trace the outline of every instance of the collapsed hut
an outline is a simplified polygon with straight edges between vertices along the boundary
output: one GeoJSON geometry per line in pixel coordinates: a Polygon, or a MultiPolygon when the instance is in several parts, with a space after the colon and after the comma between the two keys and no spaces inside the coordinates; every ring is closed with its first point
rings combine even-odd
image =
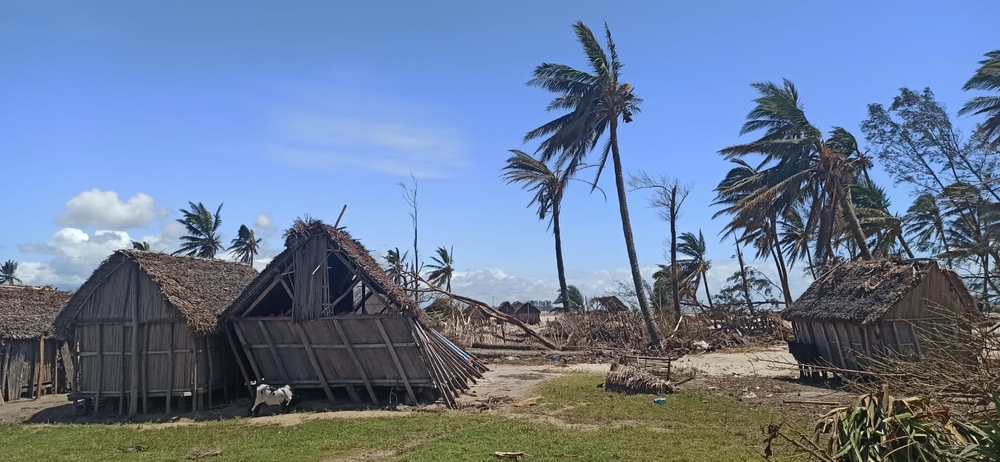
{"type": "Polygon", "coordinates": [[[116,403],[120,414],[127,405],[130,416],[136,414],[141,397],[142,413],[150,412],[150,398],[163,399],[167,414],[171,413],[174,399],[183,412],[186,398],[190,398],[192,411],[203,409],[206,396],[210,407],[219,390],[227,401],[232,387],[242,387],[231,349],[217,332],[219,314],[237,297],[258,272],[247,265],[216,259],[177,256],[134,250],[118,250],[102,263],[72,297],[55,321],[58,334],[69,342],[75,373],[70,400],[93,404],[95,410],[103,404],[116,403]]]}
{"type": "Polygon", "coordinates": [[[610,314],[617,314],[629,312],[629,308],[621,299],[616,296],[610,295],[612,296],[604,296],[592,298],[595,311],[610,314]]]}
{"type": "Polygon", "coordinates": [[[541,311],[530,302],[527,302],[518,307],[513,316],[517,319],[526,324],[532,325],[539,324],[540,322],[541,311]]]}
{"type": "Polygon", "coordinates": [[[363,246],[346,232],[318,222],[300,223],[286,232],[286,249],[269,264],[223,315],[231,328],[250,366],[242,369],[250,380],[289,384],[296,389],[321,389],[332,403],[344,392],[353,402],[360,402],[363,393],[372,403],[436,400],[440,395],[450,407],[455,405],[455,397],[469,388],[468,382],[480,377],[484,367],[434,329],[435,323],[385,272],[363,246]]]}
{"type": "Polygon", "coordinates": [[[66,375],[58,360],[58,350],[61,344],[54,336],[53,322],[73,292],[59,291],[51,287],[0,286],[0,403],[25,398],[37,398],[44,394],[64,392],[66,387],[66,375]]]}
{"type": "Polygon", "coordinates": [[[921,344],[919,332],[927,332],[949,319],[949,314],[978,313],[975,301],[957,274],[939,266],[935,261],[923,259],[884,259],[840,263],[822,275],[788,308],[782,312],[782,318],[792,323],[795,340],[806,345],[816,345],[821,361],[843,369],[860,370],[859,355],[873,356],[890,353],[918,357],[931,345],[921,344]]]}

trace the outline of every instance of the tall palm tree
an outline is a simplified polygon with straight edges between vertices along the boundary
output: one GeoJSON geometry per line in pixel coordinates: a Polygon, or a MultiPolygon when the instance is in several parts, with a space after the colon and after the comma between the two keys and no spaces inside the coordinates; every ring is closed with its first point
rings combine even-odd
{"type": "Polygon", "coordinates": [[[620,81],[622,65],[607,23],[604,28],[608,50],[604,49],[588,27],[578,20],[573,26],[574,32],[588,59],[590,72],[579,70],[567,65],[550,63],[539,64],[534,71],[534,77],[528,84],[557,94],[546,109],[568,112],[526,134],[525,141],[543,138],[538,150],[542,163],[557,158],[557,165],[570,172],[576,171],[592,151],[598,147],[605,133],[609,135],[599,155],[594,183],[595,188],[609,156],[612,160],[623,231],[630,267],[638,301],[652,344],[659,346],[663,338],[655,324],[644,291],[644,286],[636,252],[626,197],[625,182],[618,139],[619,117],[625,123],[630,123],[634,114],[639,112],[641,99],[634,95],[632,85],[620,81]]]}
{"type": "Polygon", "coordinates": [[[439,286],[444,286],[448,292],[451,292],[451,283],[454,271],[453,252],[453,246],[451,250],[444,247],[439,247],[436,251],[436,255],[431,258],[433,263],[426,266],[432,271],[427,275],[431,282],[439,286]]]}
{"type": "Polygon", "coordinates": [[[249,264],[253,268],[253,259],[259,252],[259,246],[262,241],[261,237],[256,239],[254,231],[245,225],[241,225],[238,231],[237,237],[231,241],[231,245],[227,250],[233,253],[239,263],[249,264]]]}
{"type": "Polygon", "coordinates": [[[151,251],[151,248],[149,242],[143,241],[137,241],[133,240],[132,242],[132,246],[133,250],[148,251],[146,252],[151,251]]]}
{"type": "MultiPolygon", "coordinates": [[[[816,226],[816,258],[820,266],[835,256],[834,247],[839,232],[848,233],[863,259],[871,258],[863,230],[854,210],[849,187],[872,162],[860,153],[853,135],[839,127],[834,127],[828,139],[823,139],[822,132],[810,123],[806,117],[794,85],[786,79],[781,85],[766,81],[752,84],[760,95],[741,130],[741,135],[764,130],[763,136],[755,141],[725,148],[719,152],[731,160],[754,154],[762,156],[767,167],[760,175],[758,189],[748,193],[732,206],[735,215],[733,224],[739,227],[747,214],[781,216],[802,202],[810,203],[810,228],[816,226]]],[[[776,231],[771,231],[773,241],[778,242],[776,231]]]]}
{"type": "MultiPolygon", "coordinates": [[[[977,115],[985,114],[988,118],[977,129],[977,134],[982,136],[984,140],[996,146],[1000,144],[1000,96],[981,96],[970,99],[959,112],[960,116],[971,113],[977,115]]],[[[985,54],[985,59],[978,62],[981,66],[962,88],[966,91],[971,90],[1000,91],[1000,50],[995,50],[985,54]]]]}
{"type": "Polygon", "coordinates": [[[680,242],[677,246],[677,252],[693,260],[696,265],[695,273],[701,277],[704,283],[705,291],[709,308],[714,308],[712,299],[707,279],[707,272],[710,268],[710,261],[706,260],[707,248],[703,234],[700,229],[697,236],[690,232],[682,233],[679,238],[680,242]]]}
{"type": "Polygon", "coordinates": [[[172,254],[182,254],[207,258],[214,258],[217,252],[224,249],[219,232],[221,225],[220,213],[222,206],[221,203],[214,214],[208,211],[202,203],[195,204],[189,201],[190,210],[181,209],[184,218],[175,220],[185,226],[188,234],[180,238],[183,242],[180,248],[172,254]]]}
{"type": "Polygon", "coordinates": [[[405,287],[407,283],[406,280],[406,276],[408,272],[406,268],[407,264],[408,251],[401,253],[398,247],[388,251],[384,258],[388,267],[386,271],[392,281],[401,286],[405,287]]]}
{"type": "Polygon", "coordinates": [[[553,232],[555,243],[555,247],[560,299],[555,303],[561,303],[566,306],[563,296],[568,293],[562,250],[560,221],[561,201],[570,176],[573,172],[556,170],[554,173],[546,164],[519,150],[509,150],[513,155],[507,159],[503,176],[507,184],[522,183],[522,188],[535,194],[528,206],[537,205],[537,215],[540,221],[550,217],[549,225],[553,232]]]}
{"type": "Polygon", "coordinates": [[[18,263],[12,260],[8,260],[1,265],[0,266],[0,284],[6,284],[11,285],[20,284],[23,282],[17,277],[16,273],[18,268],[18,263]]]}

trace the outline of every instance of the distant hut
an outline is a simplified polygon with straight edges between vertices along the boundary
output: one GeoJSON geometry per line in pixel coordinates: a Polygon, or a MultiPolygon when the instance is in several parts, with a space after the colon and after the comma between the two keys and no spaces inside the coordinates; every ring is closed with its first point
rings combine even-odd
{"type": "Polygon", "coordinates": [[[363,392],[374,403],[406,399],[412,402],[442,396],[450,407],[455,405],[455,397],[469,388],[468,382],[480,377],[484,368],[466,353],[432,328],[436,324],[383,270],[364,247],[347,233],[319,222],[301,223],[286,232],[286,249],[274,259],[225,313],[224,318],[234,329],[250,366],[251,379],[288,384],[297,389],[322,389],[331,402],[337,401],[333,391],[346,391],[352,401],[359,402],[363,392]]]}
{"type": "Polygon", "coordinates": [[[164,399],[167,414],[171,412],[174,397],[183,411],[185,397],[191,397],[193,411],[203,408],[203,399],[206,395],[211,406],[214,391],[221,389],[224,399],[228,398],[229,388],[240,383],[235,361],[225,338],[217,334],[218,316],[242,291],[258,272],[246,265],[217,259],[175,256],[159,253],[120,249],[102,263],[72,297],[55,322],[58,333],[71,344],[76,378],[69,399],[91,401],[98,410],[102,401],[117,402],[121,414],[128,398],[129,415],[135,415],[141,397],[143,413],[150,412],[149,398],[164,399]]]}
{"type": "Polygon", "coordinates": [[[57,359],[57,351],[60,344],[54,337],[53,322],[73,292],[58,291],[50,287],[0,286],[0,402],[17,400],[21,398],[35,398],[47,393],[59,393],[65,390],[66,377],[64,369],[60,368],[57,359]]]}
{"type": "Polygon", "coordinates": [[[516,312],[517,308],[508,301],[503,301],[496,309],[501,312],[510,316],[514,316],[516,312]]]}
{"type": "Polygon", "coordinates": [[[540,322],[541,311],[531,303],[527,302],[522,304],[515,313],[515,318],[529,325],[539,324],[540,322]]]}
{"type": "Polygon", "coordinates": [[[795,339],[802,343],[816,345],[821,359],[839,368],[857,370],[862,368],[852,351],[872,355],[893,351],[902,354],[919,356],[926,345],[921,345],[917,334],[921,329],[946,318],[942,310],[958,313],[976,313],[976,304],[959,277],[952,271],[941,268],[932,260],[884,259],[840,263],[818,278],[790,307],[783,311],[782,318],[792,323],[795,339]]]}
{"type": "Polygon", "coordinates": [[[603,312],[609,314],[617,314],[627,312],[629,311],[628,306],[616,296],[604,296],[600,297],[596,297],[592,299],[595,307],[595,311],[603,312]]]}

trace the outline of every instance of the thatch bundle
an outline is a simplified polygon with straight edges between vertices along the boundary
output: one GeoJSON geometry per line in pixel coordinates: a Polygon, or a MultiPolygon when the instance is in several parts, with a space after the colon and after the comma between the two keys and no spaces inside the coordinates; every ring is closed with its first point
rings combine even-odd
{"type": "Polygon", "coordinates": [[[674,387],[670,382],[659,378],[647,372],[636,367],[618,362],[614,362],[611,366],[610,370],[607,375],[604,385],[605,390],[628,395],[635,394],[660,394],[673,393],[674,387]]]}

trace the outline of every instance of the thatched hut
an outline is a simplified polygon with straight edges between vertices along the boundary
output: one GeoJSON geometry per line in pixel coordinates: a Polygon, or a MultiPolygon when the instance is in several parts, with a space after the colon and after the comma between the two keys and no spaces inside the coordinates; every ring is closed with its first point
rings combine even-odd
{"type": "Polygon", "coordinates": [[[595,311],[611,314],[617,314],[627,312],[629,311],[628,306],[620,299],[616,296],[606,296],[596,297],[592,299],[595,307],[595,311]]]}
{"type": "Polygon", "coordinates": [[[249,364],[248,379],[288,384],[297,389],[320,389],[332,403],[336,401],[335,392],[346,392],[352,401],[360,402],[362,392],[374,403],[408,400],[436,399],[439,393],[453,407],[455,396],[469,388],[468,381],[481,377],[482,365],[434,330],[435,323],[384,271],[365,248],[346,232],[318,222],[300,223],[286,233],[286,249],[273,260],[224,314],[224,319],[233,329],[249,364]]]}
{"type": "Polygon", "coordinates": [[[516,313],[517,308],[508,301],[504,301],[496,308],[499,312],[512,316],[516,313]]]}
{"type": "Polygon", "coordinates": [[[219,314],[237,297],[258,272],[248,266],[218,259],[174,256],[159,253],[120,249],[102,263],[72,297],[55,322],[57,331],[71,346],[76,375],[69,399],[91,401],[98,410],[103,401],[117,402],[121,414],[128,398],[129,415],[135,415],[141,397],[144,412],[150,412],[149,398],[165,398],[166,412],[170,414],[175,397],[182,411],[185,405],[183,397],[191,397],[191,410],[202,409],[205,396],[211,406],[214,392],[221,390],[224,399],[228,399],[229,389],[234,386],[242,386],[230,348],[217,330],[219,314]]]}
{"type": "Polygon", "coordinates": [[[514,317],[522,322],[532,325],[541,323],[540,322],[541,311],[530,302],[525,302],[514,312],[514,317]]]}
{"type": "Polygon", "coordinates": [[[51,287],[0,286],[0,402],[41,396],[42,394],[64,392],[66,384],[66,375],[57,360],[60,343],[54,337],[53,322],[73,292],[58,291],[51,287]]]}
{"type": "Polygon", "coordinates": [[[853,352],[875,355],[892,351],[899,354],[920,356],[922,349],[929,347],[920,343],[918,332],[948,318],[949,313],[977,313],[975,301],[957,275],[952,271],[940,267],[932,260],[883,259],[840,263],[820,276],[793,304],[782,313],[782,318],[792,323],[795,338],[798,342],[816,345],[821,359],[839,368],[857,370],[862,368],[853,352]]]}

